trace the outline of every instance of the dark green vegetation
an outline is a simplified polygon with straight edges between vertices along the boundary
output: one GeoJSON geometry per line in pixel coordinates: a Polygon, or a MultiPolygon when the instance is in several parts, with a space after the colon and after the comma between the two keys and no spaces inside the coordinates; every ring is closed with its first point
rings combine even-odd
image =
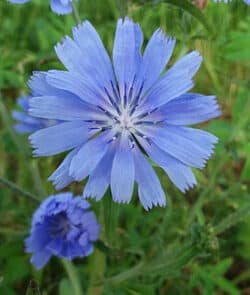
{"type": "MultiPolygon", "coordinates": [[[[61,67],[54,54],[53,47],[65,34],[70,34],[70,28],[75,24],[72,16],[59,17],[50,12],[47,1],[40,0],[21,6],[10,5],[4,0],[0,0],[0,9],[0,176],[11,181],[24,191],[15,190],[5,183],[0,182],[0,294],[6,295],[19,294],[58,294],[62,295],[99,294],[115,295],[136,294],[150,295],[155,294],[250,294],[250,95],[250,8],[239,1],[229,5],[214,3],[210,0],[201,17],[197,10],[189,12],[168,4],[147,4],[151,1],[131,1],[128,14],[141,23],[146,41],[159,25],[169,34],[177,38],[177,46],[171,62],[192,49],[199,49],[205,60],[196,77],[195,91],[206,94],[217,94],[224,116],[202,126],[218,136],[220,141],[211,160],[203,171],[195,171],[199,185],[185,195],[179,193],[161,170],[156,168],[168,197],[168,205],[165,209],[155,208],[148,213],[144,212],[135,195],[130,205],[110,204],[107,196],[99,203],[93,202],[93,206],[103,226],[102,242],[98,243],[94,255],[71,263],[54,259],[40,272],[35,272],[29,262],[29,256],[24,253],[23,241],[28,233],[32,214],[38,204],[24,192],[27,191],[41,199],[54,192],[52,185],[46,180],[63,156],[40,159],[32,159],[27,137],[17,135],[11,128],[13,123],[9,113],[15,106],[15,99],[22,92],[27,90],[26,81],[33,70],[44,70],[61,67]]],[[[97,28],[110,52],[111,51],[116,20],[121,15],[115,0],[80,0],[81,19],[89,19],[97,28]]],[[[80,195],[83,183],[69,187],[75,193],[80,195]]]]}

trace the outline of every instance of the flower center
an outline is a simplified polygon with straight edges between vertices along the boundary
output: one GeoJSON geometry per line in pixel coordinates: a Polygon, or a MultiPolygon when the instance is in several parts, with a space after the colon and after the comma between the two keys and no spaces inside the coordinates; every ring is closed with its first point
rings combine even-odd
{"type": "Polygon", "coordinates": [[[92,123],[89,129],[97,132],[101,132],[105,131],[112,130],[112,140],[109,141],[117,140],[118,136],[126,130],[133,147],[134,141],[134,136],[140,136],[146,139],[146,137],[142,130],[141,126],[148,125],[152,125],[160,123],[160,121],[148,119],[148,115],[149,115],[157,110],[157,108],[152,110],[148,111],[142,108],[143,92],[143,87],[144,83],[142,82],[140,86],[135,87],[136,81],[136,77],[135,77],[132,84],[129,87],[125,84],[121,91],[111,80],[109,88],[104,87],[104,99],[105,103],[96,106],[98,109],[105,114],[104,119],[98,120],[85,120],[89,123],[92,123]]]}
{"type": "Polygon", "coordinates": [[[65,213],[58,213],[60,214],[55,214],[57,215],[47,217],[48,231],[49,236],[53,238],[66,236],[65,235],[67,234],[71,227],[70,221],[65,213]]]}
{"type": "Polygon", "coordinates": [[[133,124],[133,119],[129,114],[127,110],[124,110],[121,114],[118,119],[118,120],[117,124],[118,123],[121,130],[125,130],[124,129],[128,130],[134,127],[133,124]]]}

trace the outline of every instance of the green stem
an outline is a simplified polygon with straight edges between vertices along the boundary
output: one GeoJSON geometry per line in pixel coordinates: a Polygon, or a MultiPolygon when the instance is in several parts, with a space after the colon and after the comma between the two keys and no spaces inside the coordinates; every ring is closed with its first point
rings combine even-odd
{"type": "Polygon", "coordinates": [[[83,295],[83,291],[81,285],[78,275],[74,266],[71,262],[63,259],[64,260],[61,260],[64,267],[67,273],[71,283],[74,290],[74,294],[77,295],[83,295]]]}
{"type": "Polygon", "coordinates": [[[32,194],[26,191],[19,187],[14,183],[0,176],[0,183],[4,185],[13,191],[14,191],[22,195],[23,196],[27,197],[39,203],[40,203],[40,202],[39,198],[32,194]]]}
{"type": "Polygon", "coordinates": [[[81,20],[79,12],[78,6],[74,0],[72,2],[72,7],[73,11],[72,14],[75,21],[76,25],[79,25],[81,22],[81,20]]]}

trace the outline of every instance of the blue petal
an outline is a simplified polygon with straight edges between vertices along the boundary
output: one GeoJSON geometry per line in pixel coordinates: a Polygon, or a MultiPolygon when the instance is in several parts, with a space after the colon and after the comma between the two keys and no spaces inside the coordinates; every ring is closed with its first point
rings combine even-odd
{"type": "Polygon", "coordinates": [[[96,217],[95,220],[93,223],[94,224],[89,224],[88,227],[88,232],[89,240],[92,241],[96,241],[98,239],[100,232],[100,226],[97,222],[96,217]]]}
{"type": "Polygon", "coordinates": [[[83,197],[78,196],[74,198],[71,202],[72,205],[76,206],[76,207],[81,209],[85,211],[91,207],[90,203],[87,201],[83,199],[81,198],[83,197]]]}
{"type": "Polygon", "coordinates": [[[49,71],[47,76],[47,80],[50,85],[55,87],[69,92],[75,95],[84,101],[90,104],[99,105],[103,105],[104,101],[103,102],[103,97],[105,93],[100,92],[100,89],[98,89],[96,84],[91,77],[88,77],[85,75],[71,72],[54,70],[53,71],[49,71]]]}
{"type": "Polygon", "coordinates": [[[63,64],[68,70],[73,72],[84,73],[85,67],[84,61],[86,57],[83,55],[79,47],[74,40],[73,40],[68,36],[67,36],[62,39],[62,43],[58,43],[55,47],[56,54],[63,64]]]}
{"type": "Polygon", "coordinates": [[[174,78],[164,76],[157,82],[146,96],[142,104],[138,110],[142,113],[146,111],[152,110],[164,105],[168,102],[177,97],[189,91],[194,86],[194,82],[187,76],[185,77],[181,75],[178,77],[172,77],[174,78]]]}
{"type": "Polygon", "coordinates": [[[125,90],[125,86],[130,87],[137,73],[142,60],[141,51],[140,53],[143,40],[143,35],[140,28],[138,24],[133,23],[133,21],[126,17],[124,20],[120,19],[118,21],[116,30],[115,37],[113,52],[113,60],[115,72],[119,87],[122,98],[125,90]]]}
{"type": "Polygon", "coordinates": [[[187,166],[168,154],[160,149],[154,143],[148,144],[149,143],[145,140],[141,140],[139,136],[138,139],[141,144],[146,151],[148,153],[149,157],[166,172],[173,183],[183,192],[184,192],[190,188],[197,184],[195,177],[191,169],[187,166]]]}
{"type": "Polygon", "coordinates": [[[66,14],[70,14],[72,11],[72,4],[70,0],[62,1],[64,0],[51,0],[50,4],[51,8],[52,11],[60,15],[66,14]]]}
{"type": "Polygon", "coordinates": [[[61,250],[60,255],[61,256],[69,260],[71,260],[76,257],[80,257],[84,256],[84,253],[83,248],[80,244],[75,242],[76,241],[68,241],[70,242],[65,242],[64,245],[63,249],[61,250]]]}
{"type": "Polygon", "coordinates": [[[92,139],[82,146],[82,147],[79,151],[73,158],[71,162],[70,169],[70,176],[72,176],[76,181],[80,181],[87,177],[95,168],[106,152],[107,150],[107,146],[108,146],[106,138],[104,134],[102,134],[92,139]]]}
{"type": "Polygon", "coordinates": [[[175,44],[175,39],[170,38],[165,36],[164,32],[159,29],[154,32],[154,33],[148,43],[144,52],[143,58],[139,75],[139,77],[144,83],[144,89],[147,90],[154,84],[159,77],[162,72],[167,64],[172,54],[175,44]]]}
{"type": "Polygon", "coordinates": [[[96,226],[97,224],[97,220],[95,215],[94,212],[87,212],[81,216],[79,220],[79,217],[78,220],[74,220],[77,222],[81,222],[84,228],[88,230],[89,234],[91,234],[90,232],[92,227],[96,226]]]}
{"type": "Polygon", "coordinates": [[[78,45],[84,56],[86,56],[89,58],[85,58],[86,67],[88,66],[91,71],[95,70],[96,77],[97,82],[101,83],[101,87],[104,85],[110,85],[111,81],[115,82],[114,74],[111,62],[108,54],[98,34],[95,29],[90,22],[86,21],[76,27],[73,28],[73,36],[75,41],[78,45]]]}
{"type": "Polygon", "coordinates": [[[57,190],[61,190],[75,180],[69,175],[69,169],[71,161],[76,154],[78,153],[79,149],[80,148],[76,148],[67,155],[63,161],[50,177],[47,179],[51,181],[57,190]]]}
{"type": "Polygon", "coordinates": [[[19,97],[17,100],[17,104],[25,111],[27,111],[29,107],[29,100],[30,98],[26,96],[22,95],[24,96],[19,97]]]}
{"type": "Polygon", "coordinates": [[[50,259],[52,255],[51,252],[45,249],[45,250],[33,254],[30,261],[34,265],[37,270],[39,270],[46,265],[49,260],[50,259]]]}
{"type": "Polygon", "coordinates": [[[87,124],[83,122],[75,121],[67,122],[58,124],[54,126],[48,128],[42,129],[36,132],[29,137],[31,144],[35,150],[34,151],[34,156],[47,156],[57,154],[67,150],[69,150],[81,145],[87,140],[90,135],[87,124]]]}
{"type": "Polygon", "coordinates": [[[180,75],[187,76],[191,78],[195,75],[198,70],[200,66],[202,61],[202,57],[198,51],[192,51],[180,59],[167,71],[166,76],[173,77],[179,77],[180,75]]]}
{"type": "Polygon", "coordinates": [[[112,165],[114,156],[114,152],[112,148],[110,147],[99,163],[96,167],[91,174],[87,183],[84,189],[83,197],[88,198],[86,197],[95,198],[96,200],[100,200],[102,198],[106,191],[110,182],[110,178],[112,165]]]}
{"type": "Polygon", "coordinates": [[[183,94],[190,90],[194,85],[192,78],[198,69],[201,63],[202,59],[197,51],[193,51],[182,58],[171,67],[153,87],[146,97],[144,102],[148,108],[154,108],[158,107],[183,94]]]}
{"type": "MultiPolygon", "coordinates": [[[[67,233],[66,238],[68,240],[72,240],[70,241],[78,239],[80,234],[82,233],[82,229],[79,227],[77,227],[78,223],[76,226],[71,227],[67,233]]],[[[83,212],[80,208],[75,208],[77,209],[76,212],[78,215],[81,211],[81,214],[84,214],[84,210],[83,212]]],[[[72,210],[73,212],[76,210],[72,210]]]]}
{"type": "Polygon", "coordinates": [[[33,229],[32,228],[31,236],[25,240],[26,250],[26,252],[30,253],[33,252],[38,252],[43,250],[49,241],[49,238],[47,232],[46,227],[42,225],[35,225],[33,229]]]}
{"type": "Polygon", "coordinates": [[[160,108],[155,112],[154,112],[147,117],[147,121],[148,120],[158,121],[163,120],[171,125],[189,125],[203,122],[221,115],[215,96],[204,96],[199,94],[191,93],[187,93],[171,101],[160,108]]]}
{"type": "Polygon", "coordinates": [[[32,116],[41,118],[63,120],[67,121],[82,120],[104,120],[107,118],[104,113],[84,103],[76,97],[66,97],[60,96],[62,97],[52,96],[43,96],[41,97],[34,97],[30,99],[30,105],[29,114],[32,116]]]}
{"type": "Polygon", "coordinates": [[[129,203],[132,197],[133,190],[134,184],[135,170],[133,157],[131,149],[129,145],[128,134],[122,133],[119,144],[116,149],[116,151],[113,162],[111,174],[111,188],[113,200],[120,203],[129,203]]]}
{"type": "Polygon", "coordinates": [[[31,236],[25,240],[26,250],[26,252],[31,253],[33,253],[33,256],[31,258],[31,263],[38,269],[42,268],[48,261],[50,259],[51,255],[50,251],[49,251],[45,248],[49,241],[49,238],[47,234],[46,227],[43,226],[45,225],[35,225],[32,229],[31,236]]]}
{"type": "Polygon", "coordinates": [[[57,54],[59,58],[68,70],[74,73],[79,73],[93,82],[90,84],[96,84],[101,90],[105,86],[110,85],[110,81],[114,80],[112,71],[107,54],[97,34],[92,26],[87,22],[85,22],[77,28],[73,29],[73,33],[75,40],[73,40],[67,36],[63,40],[62,44],[58,44],[55,48],[57,54]]]}
{"type": "Polygon", "coordinates": [[[63,247],[64,243],[64,241],[62,237],[58,238],[52,240],[46,245],[46,249],[51,253],[56,256],[60,255],[60,253],[63,247]]]}
{"type": "Polygon", "coordinates": [[[79,244],[84,247],[88,245],[89,241],[88,233],[86,232],[85,232],[80,236],[79,240],[79,244]]]}
{"type": "Polygon", "coordinates": [[[84,256],[88,256],[92,254],[94,250],[93,244],[91,243],[90,243],[83,249],[84,255],[84,256]]]}
{"type": "Polygon", "coordinates": [[[166,125],[163,127],[159,127],[155,126],[151,128],[147,126],[143,127],[143,131],[147,136],[151,138],[154,143],[160,148],[172,156],[188,166],[200,168],[204,167],[207,159],[211,157],[215,143],[217,143],[217,138],[211,134],[201,130],[184,127],[166,125]]]}
{"type": "Polygon", "coordinates": [[[47,79],[46,81],[47,76],[47,72],[33,72],[33,74],[29,80],[28,82],[28,86],[29,86],[33,97],[34,96],[65,96],[63,97],[70,95],[69,93],[60,89],[58,89],[48,84],[47,79]]]}
{"type": "Polygon", "coordinates": [[[41,128],[41,126],[37,127],[36,125],[20,124],[16,124],[13,126],[16,132],[25,134],[26,133],[31,133],[35,131],[36,131],[41,128]]]}
{"type": "Polygon", "coordinates": [[[15,111],[12,112],[12,117],[16,120],[26,124],[30,124],[33,125],[31,124],[38,125],[39,127],[40,123],[39,120],[30,116],[23,112],[15,111]]]}
{"type": "Polygon", "coordinates": [[[166,204],[166,200],[164,192],[162,188],[159,180],[155,172],[151,166],[143,155],[136,146],[133,151],[135,166],[135,178],[138,184],[139,196],[141,202],[146,210],[150,209],[154,206],[158,206],[164,207],[166,204]]]}

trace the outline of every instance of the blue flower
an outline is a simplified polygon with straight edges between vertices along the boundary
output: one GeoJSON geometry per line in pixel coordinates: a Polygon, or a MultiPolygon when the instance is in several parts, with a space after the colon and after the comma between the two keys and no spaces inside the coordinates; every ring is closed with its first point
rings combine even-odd
{"type": "Polygon", "coordinates": [[[34,213],[32,221],[32,226],[29,237],[25,240],[26,248],[26,252],[32,253],[31,262],[38,270],[43,267],[53,255],[61,257],[70,260],[76,257],[82,257],[90,255],[93,251],[93,242],[97,240],[99,235],[100,227],[93,212],[89,211],[90,205],[88,202],[80,197],[73,197],[71,193],[67,192],[68,193],[62,193],[48,197],[34,213]]]}
{"type": "Polygon", "coordinates": [[[14,125],[14,129],[19,133],[31,133],[40,129],[49,127],[54,125],[59,122],[55,120],[42,119],[33,117],[28,114],[29,102],[30,98],[26,96],[23,95],[17,99],[17,102],[20,107],[23,111],[12,111],[12,117],[19,122],[20,123],[18,123],[14,125]]]}
{"type": "Polygon", "coordinates": [[[142,56],[141,51],[143,36],[140,26],[126,18],[118,21],[115,37],[113,53],[113,67],[105,49],[97,33],[90,23],[86,22],[73,29],[73,39],[66,37],[55,49],[59,58],[66,67],[65,71],[53,70],[41,75],[41,80],[37,74],[30,86],[33,92],[38,87],[43,89],[43,95],[31,98],[30,113],[36,117],[50,119],[65,120],[65,122],[49,128],[38,131],[29,137],[36,156],[48,156],[71,150],[59,167],[50,178],[58,190],[74,181],[81,181],[89,176],[83,195],[100,200],[110,184],[114,202],[129,203],[134,189],[134,181],[138,184],[139,198],[146,210],[157,205],[166,206],[165,195],[158,178],[147,157],[149,157],[166,172],[174,184],[183,192],[195,185],[196,181],[190,167],[203,168],[211,155],[217,138],[209,133],[201,130],[183,126],[203,122],[220,115],[215,97],[192,93],[186,93],[195,85],[192,79],[203,60],[198,52],[194,51],[181,58],[175,65],[164,71],[175,47],[175,40],[167,36],[159,29],[155,31],[142,56]]]}
{"type": "MultiPolygon", "coordinates": [[[[60,15],[67,14],[73,13],[72,12],[72,0],[51,0],[50,4],[52,11],[60,15]]],[[[10,2],[16,4],[21,4],[29,2],[31,0],[7,0],[10,2]]]]}
{"type": "Polygon", "coordinates": [[[31,0],[7,0],[10,2],[16,4],[23,4],[28,2],[31,0]]]}
{"type": "MultiPolygon", "coordinates": [[[[221,2],[228,3],[233,1],[231,0],[214,0],[214,2],[219,3],[217,2],[221,2]]],[[[248,5],[250,5],[250,0],[242,0],[248,5]]]]}

